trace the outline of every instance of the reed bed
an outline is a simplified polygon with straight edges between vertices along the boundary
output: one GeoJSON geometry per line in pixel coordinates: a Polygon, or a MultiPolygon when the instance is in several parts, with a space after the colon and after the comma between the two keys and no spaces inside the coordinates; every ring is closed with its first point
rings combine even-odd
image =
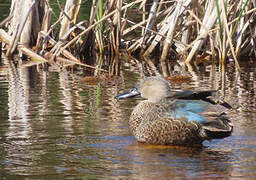
{"type": "Polygon", "coordinates": [[[25,0],[21,1],[13,0],[9,16],[0,25],[0,39],[3,44],[2,49],[6,49],[6,55],[11,58],[17,49],[39,63],[52,63],[59,62],[66,66],[78,65],[93,70],[95,76],[104,71],[111,75],[118,75],[120,71],[120,52],[124,52],[131,56],[139,56],[149,67],[159,70],[166,78],[170,73],[169,62],[178,59],[181,63],[185,62],[186,65],[197,64],[199,59],[203,62],[218,62],[220,67],[224,67],[227,61],[234,61],[236,69],[240,71],[239,60],[245,58],[256,58],[256,30],[255,1],[241,0],[217,0],[213,1],[207,0],[202,1],[182,0],[177,1],[173,0],[168,1],[160,0],[93,0],[90,6],[83,0],[67,0],[62,3],[56,0],[61,13],[55,23],[51,18],[54,13],[50,0],[37,1],[33,0],[25,0]],[[78,16],[82,7],[86,4],[90,10],[90,18],[78,21],[78,16]],[[96,54],[97,58],[90,60],[96,54]]]}

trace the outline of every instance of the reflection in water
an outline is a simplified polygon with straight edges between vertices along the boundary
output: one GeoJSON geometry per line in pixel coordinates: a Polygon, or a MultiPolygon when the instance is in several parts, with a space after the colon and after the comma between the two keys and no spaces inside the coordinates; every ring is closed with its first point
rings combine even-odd
{"type": "Polygon", "coordinates": [[[14,67],[15,66],[11,63],[10,62],[9,77],[9,85],[8,94],[9,100],[8,98],[9,120],[10,124],[9,129],[7,135],[7,136],[14,137],[14,135],[18,138],[29,138],[29,129],[31,129],[29,123],[28,125],[28,120],[27,116],[28,114],[27,110],[28,110],[29,99],[28,99],[30,96],[27,81],[28,83],[28,69],[22,68],[18,69],[14,67]]]}
{"type": "Polygon", "coordinates": [[[220,176],[220,174],[225,174],[225,176],[230,176],[230,165],[228,164],[223,165],[221,164],[228,160],[229,154],[223,154],[217,151],[209,151],[203,147],[202,148],[178,147],[161,148],[151,147],[144,147],[140,145],[134,152],[133,156],[137,156],[137,161],[145,162],[143,166],[139,164],[134,163],[133,170],[137,171],[137,175],[139,179],[148,178],[152,178],[169,179],[170,177],[174,177],[187,178],[199,176],[200,177],[207,177],[214,172],[215,176],[220,176]]]}
{"type": "Polygon", "coordinates": [[[102,179],[107,176],[111,179],[218,179],[243,179],[256,178],[256,129],[256,107],[255,102],[256,76],[255,63],[241,66],[242,71],[239,76],[230,66],[225,73],[220,72],[217,67],[188,68],[188,75],[192,75],[192,81],[186,84],[172,84],[172,88],[221,89],[220,98],[230,102],[237,107],[237,111],[231,116],[235,127],[233,135],[223,140],[214,140],[206,143],[201,147],[154,146],[138,143],[129,131],[128,120],[131,110],[140,100],[115,101],[113,97],[120,91],[131,87],[137,82],[134,73],[123,71],[126,82],[116,85],[109,85],[99,84],[92,86],[81,84],[77,76],[65,70],[56,68],[49,71],[38,70],[34,67],[24,68],[16,68],[11,64],[6,68],[0,68],[0,91],[1,95],[0,110],[1,119],[0,124],[0,174],[5,178],[11,178],[62,179],[66,178],[89,179],[102,179]]]}
{"type": "Polygon", "coordinates": [[[68,79],[69,78],[68,74],[70,74],[69,73],[65,69],[61,70],[59,74],[59,78],[60,92],[61,92],[63,97],[60,98],[60,103],[64,104],[63,105],[63,109],[62,113],[64,116],[63,115],[62,125],[65,130],[66,133],[67,131],[67,134],[73,134],[73,128],[72,130],[73,121],[73,117],[69,115],[71,115],[73,110],[72,106],[74,101],[71,93],[70,82],[68,79]]]}
{"type": "MultiPolygon", "coordinates": [[[[22,168],[18,171],[26,171],[30,169],[25,166],[23,161],[28,159],[33,158],[33,155],[28,152],[28,148],[31,144],[31,136],[32,130],[31,125],[29,121],[28,114],[29,116],[28,110],[30,102],[29,82],[29,71],[27,68],[23,68],[17,69],[14,64],[10,63],[8,74],[9,74],[8,101],[8,127],[4,136],[6,140],[6,144],[4,144],[5,152],[6,153],[5,158],[6,158],[5,162],[11,165],[21,166],[22,168]]],[[[12,172],[13,168],[12,166],[7,166],[6,169],[12,172]]],[[[27,166],[33,165],[33,161],[27,162],[27,166]]]]}

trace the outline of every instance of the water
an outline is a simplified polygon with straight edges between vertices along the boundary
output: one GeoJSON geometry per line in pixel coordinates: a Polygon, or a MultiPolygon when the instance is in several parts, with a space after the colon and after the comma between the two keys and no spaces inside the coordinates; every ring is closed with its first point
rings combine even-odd
{"type": "MultiPolygon", "coordinates": [[[[183,84],[173,84],[173,88],[212,89],[220,89],[220,96],[232,103],[237,110],[231,118],[234,125],[234,133],[228,138],[221,140],[214,140],[210,142],[204,142],[203,148],[197,148],[170,146],[157,146],[141,144],[137,142],[131,134],[128,127],[128,118],[132,109],[139,100],[115,101],[113,97],[122,90],[131,88],[137,82],[138,74],[130,72],[129,67],[123,72],[125,76],[124,82],[116,85],[107,83],[91,85],[81,83],[78,76],[67,71],[52,68],[48,71],[39,70],[35,67],[10,68],[6,65],[0,65],[0,179],[162,179],[256,179],[256,97],[255,93],[256,87],[256,63],[241,63],[242,74],[235,73],[232,64],[228,66],[224,81],[217,67],[213,68],[209,66],[202,70],[194,69],[187,73],[192,76],[192,80],[183,84]]],[[[9,1],[2,1],[0,5],[0,21],[9,15],[9,1]]]]}
{"type": "Polygon", "coordinates": [[[221,87],[222,83],[217,68],[213,71],[210,65],[203,71],[191,71],[192,80],[187,83],[179,84],[173,83],[173,88],[182,88],[205,89],[217,88],[222,89],[221,96],[225,95],[225,100],[233,101],[238,111],[231,117],[234,125],[234,132],[232,136],[221,140],[214,140],[210,142],[204,142],[203,148],[197,148],[170,146],[155,146],[138,143],[131,134],[128,127],[128,118],[132,109],[139,100],[115,101],[114,96],[120,91],[133,87],[136,83],[139,75],[124,68],[123,73],[126,78],[117,84],[105,83],[90,85],[81,82],[79,76],[70,72],[56,68],[51,68],[47,71],[34,67],[10,68],[6,65],[2,65],[0,69],[0,157],[0,169],[1,179],[142,179],[256,179],[256,107],[255,103],[256,73],[255,63],[242,65],[242,73],[238,76],[231,67],[225,75],[226,90],[221,87]]]}

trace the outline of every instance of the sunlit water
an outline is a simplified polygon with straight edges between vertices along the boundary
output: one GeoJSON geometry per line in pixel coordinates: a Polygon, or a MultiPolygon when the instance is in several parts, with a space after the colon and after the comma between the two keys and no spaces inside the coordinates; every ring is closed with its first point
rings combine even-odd
{"type": "Polygon", "coordinates": [[[242,65],[242,74],[238,74],[233,70],[231,65],[225,74],[225,82],[216,68],[214,69],[210,66],[203,70],[194,70],[187,73],[192,76],[191,82],[180,84],[172,84],[173,88],[212,89],[220,89],[221,95],[224,99],[233,103],[237,110],[231,118],[234,125],[234,133],[230,137],[220,140],[214,140],[210,142],[205,142],[203,147],[154,146],[137,143],[135,139],[131,134],[128,127],[128,118],[131,111],[139,100],[115,101],[114,96],[119,92],[134,86],[137,82],[139,75],[131,72],[126,67],[122,72],[126,78],[117,84],[105,84],[87,85],[80,82],[78,76],[67,71],[56,69],[50,69],[49,71],[39,70],[35,67],[25,68],[9,68],[5,65],[0,68],[0,168],[1,179],[160,179],[256,179],[256,107],[255,102],[256,76],[255,63],[242,65]]]}

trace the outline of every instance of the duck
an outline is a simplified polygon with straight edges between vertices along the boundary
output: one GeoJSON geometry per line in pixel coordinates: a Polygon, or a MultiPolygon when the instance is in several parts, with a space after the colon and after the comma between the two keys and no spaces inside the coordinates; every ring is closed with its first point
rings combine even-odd
{"type": "Polygon", "coordinates": [[[143,100],[136,105],[132,111],[129,120],[129,128],[136,139],[140,142],[149,144],[170,145],[195,145],[202,144],[203,141],[208,140],[225,138],[231,135],[233,130],[233,125],[228,114],[232,108],[230,104],[216,100],[214,97],[216,90],[201,91],[191,90],[180,90],[176,91],[172,90],[169,82],[162,77],[158,76],[152,76],[144,79],[140,82],[138,86],[128,91],[115,96],[116,100],[141,97],[143,100]]]}

